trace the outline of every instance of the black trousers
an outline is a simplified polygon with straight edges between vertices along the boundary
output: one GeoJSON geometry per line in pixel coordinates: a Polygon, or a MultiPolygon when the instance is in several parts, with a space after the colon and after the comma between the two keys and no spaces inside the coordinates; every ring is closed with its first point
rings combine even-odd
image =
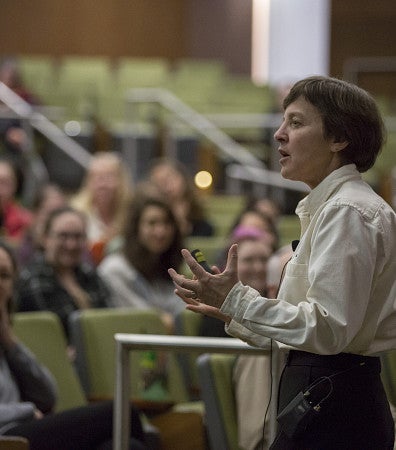
{"type": "MultiPolygon", "coordinates": [[[[280,380],[278,403],[278,412],[282,411],[285,406],[299,393],[320,377],[328,377],[340,372],[343,372],[331,378],[332,393],[323,403],[321,409],[303,434],[297,438],[289,438],[280,427],[270,450],[279,450],[392,450],[394,443],[394,424],[389,405],[380,377],[381,366],[379,358],[348,354],[330,355],[318,355],[306,352],[291,351],[280,380]]],[[[330,392],[329,383],[324,382],[314,394],[319,398],[323,398],[330,392]]]]}
{"type": "MultiPolygon", "coordinates": [[[[112,450],[113,422],[113,403],[110,401],[90,404],[86,406],[48,415],[43,418],[18,425],[8,430],[6,434],[25,437],[29,440],[31,450],[112,450]]],[[[131,450],[144,450],[144,436],[139,415],[136,409],[132,407],[131,414],[131,450]]]]}

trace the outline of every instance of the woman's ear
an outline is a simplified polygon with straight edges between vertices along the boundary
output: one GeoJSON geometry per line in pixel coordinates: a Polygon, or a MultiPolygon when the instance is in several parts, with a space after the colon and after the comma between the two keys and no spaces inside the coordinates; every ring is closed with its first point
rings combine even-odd
{"type": "Polygon", "coordinates": [[[342,141],[340,142],[333,142],[332,145],[332,150],[335,154],[336,153],[340,151],[341,151],[347,147],[349,143],[348,141],[342,141]]]}

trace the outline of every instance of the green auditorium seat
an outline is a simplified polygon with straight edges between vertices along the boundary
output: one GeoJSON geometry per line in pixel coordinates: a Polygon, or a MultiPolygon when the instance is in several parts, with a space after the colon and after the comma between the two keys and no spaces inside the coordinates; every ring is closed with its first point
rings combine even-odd
{"type": "MultiPolygon", "coordinates": [[[[107,308],[103,309],[92,309],[76,311],[70,316],[71,340],[76,349],[77,357],[76,362],[79,374],[87,394],[88,398],[97,399],[113,398],[115,386],[115,345],[114,334],[119,333],[156,334],[165,334],[166,330],[158,312],[154,310],[137,310],[133,308],[107,308]]],[[[188,400],[188,396],[185,388],[181,371],[174,355],[169,354],[168,367],[168,388],[169,396],[164,397],[162,392],[158,392],[158,397],[154,397],[157,391],[151,391],[152,397],[142,396],[140,371],[142,370],[142,360],[147,356],[147,352],[133,352],[130,356],[131,366],[131,389],[132,397],[153,400],[180,402],[188,400]]]]}
{"type": "Polygon", "coordinates": [[[55,378],[58,386],[58,399],[56,410],[60,411],[75,407],[82,406],[87,403],[85,395],[79,379],[73,365],[69,359],[66,352],[67,344],[63,329],[59,319],[53,312],[41,311],[39,312],[18,312],[13,315],[13,328],[18,338],[34,353],[38,360],[48,368],[55,378]]]}

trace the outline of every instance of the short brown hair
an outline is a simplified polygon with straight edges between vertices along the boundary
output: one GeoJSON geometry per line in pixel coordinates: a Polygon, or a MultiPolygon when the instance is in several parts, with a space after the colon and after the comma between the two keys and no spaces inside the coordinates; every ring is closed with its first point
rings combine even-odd
{"type": "Polygon", "coordinates": [[[321,76],[311,76],[295,83],[283,102],[284,110],[301,96],[318,109],[322,117],[325,138],[333,138],[338,142],[348,141],[348,146],[341,152],[346,163],[355,163],[359,172],[365,172],[373,166],[379,153],[385,141],[385,128],[382,118],[375,101],[369,93],[353,84],[339,79],[321,76]]]}

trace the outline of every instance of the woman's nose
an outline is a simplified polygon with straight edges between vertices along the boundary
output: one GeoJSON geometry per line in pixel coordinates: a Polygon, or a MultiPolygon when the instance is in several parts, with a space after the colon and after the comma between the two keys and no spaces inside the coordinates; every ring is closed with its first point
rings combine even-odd
{"type": "Polygon", "coordinates": [[[274,139],[279,142],[286,140],[286,136],[283,125],[281,125],[276,131],[274,134],[274,139]]]}

